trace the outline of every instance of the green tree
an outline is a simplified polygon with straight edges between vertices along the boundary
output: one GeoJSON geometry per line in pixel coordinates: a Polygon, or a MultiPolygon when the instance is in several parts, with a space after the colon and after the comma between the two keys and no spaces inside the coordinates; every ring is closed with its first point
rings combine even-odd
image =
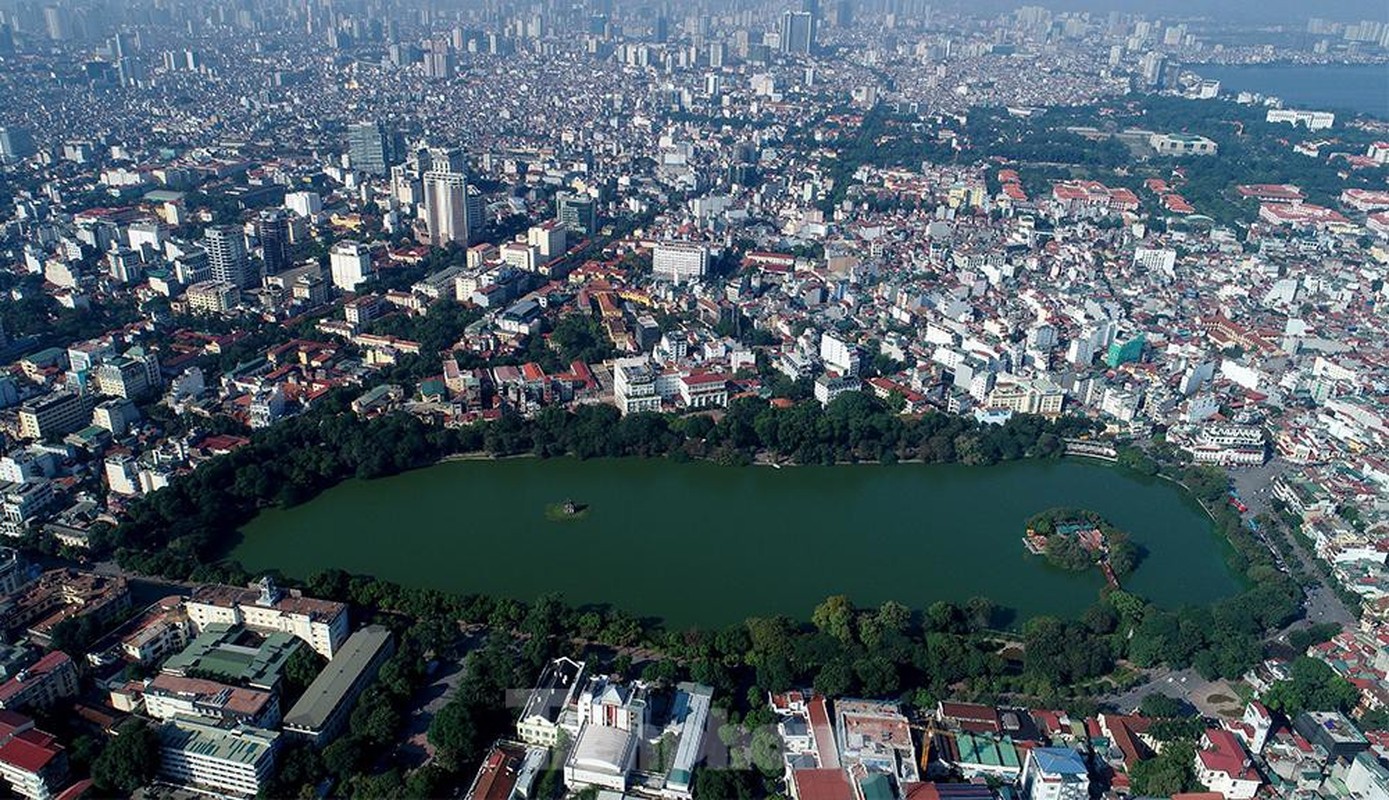
{"type": "Polygon", "coordinates": [[[761,783],[757,778],[756,774],[748,770],[720,769],[702,766],[695,770],[692,792],[696,800],[750,800],[762,796],[761,783]]]}
{"type": "Polygon", "coordinates": [[[1189,741],[1166,742],[1161,753],[1153,758],[1140,761],[1134,765],[1130,771],[1131,784],[1135,796],[1154,797],[1167,797],[1191,790],[1196,783],[1193,771],[1195,752],[1193,743],[1189,741]]]}
{"type": "Polygon", "coordinates": [[[1348,711],[1356,705],[1359,699],[1358,693],[1353,685],[1338,675],[1322,661],[1306,656],[1302,656],[1294,660],[1290,668],[1290,679],[1276,683],[1265,693],[1263,700],[1268,707],[1282,713],[1290,718],[1303,711],[1348,711]]]}
{"type": "Polygon", "coordinates": [[[976,630],[983,630],[992,626],[994,617],[997,612],[997,605],[989,598],[981,596],[970,597],[966,603],[965,610],[969,625],[976,630]]]}
{"type": "Polygon", "coordinates": [[[854,609],[846,595],[836,595],[828,598],[815,609],[812,615],[812,621],[816,627],[846,644],[852,643],[854,635],[853,631],[854,609]]]}
{"type": "Polygon", "coordinates": [[[843,696],[849,693],[853,686],[853,673],[849,665],[842,660],[836,660],[828,662],[821,668],[814,680],[814,690],[829,697],[836,697],[843,696]]]}
{"type": "Polygon", "coordinates": [[[300,645],[285,662],[282,687],[282,704],[286,709],[292,706],[327,664],[327,660],[311,648],[300,645]]]}
{"type": "Polygon", "coordinates": [[[1140,710],[1144,716],[1156,718],[1167,718],[1184,717],[1189,715],[1188,707],[1179,700],[1160,693],[1152,693],[1145,696],[1140,703],[1140,710]]]}
{"type": "Polygon", "coordinates": [[[98,755],[92,765],[92,778],[97,787],[103,791],[128,795],[152,781],[160,765],[160,749],[158,733],[143,720],[134,720],[120,728],[110,742],[98,755]]]}

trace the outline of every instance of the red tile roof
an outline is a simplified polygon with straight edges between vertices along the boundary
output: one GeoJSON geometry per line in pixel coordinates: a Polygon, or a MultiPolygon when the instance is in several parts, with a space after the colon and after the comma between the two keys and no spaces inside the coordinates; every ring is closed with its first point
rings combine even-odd
{"type": "Polygon", "coordinates": [[[792,777],[796,787],[795,796],[801,800],[854,800],[855,795],[842,769],[805,769],[793,772],[792,777]]]}
{"type": "Polygon", "coordinates": [[[1197,751],[1198,758],[1207,769],[1228,775],[1231,779],[1255,781],[1259,781],[1259,774],[1249,765],[1248,758],[1240,741],[1229,731],[1213,728],[1206,730],[1204,740],[1210,745],[1197,751]]]}
{"type": "Polygon", "coordinates": [[[18,675],[0,685],[0,704],[10,702],[23,688],[46,675],[60,668],[65,664],[71,664],[71,658],[65,653],[61,651],[54,651],[45,655],[28,669],[25,680],[21,681],[18,675]]]}
{"type": "Polygon", "coordinates": [[[62,752],[62,748],[54,743],[54,738],[48,734],[32,729],[18,734],[0,746],[0,761],[30,773],[37,773],[41,771],[62,752]]]}

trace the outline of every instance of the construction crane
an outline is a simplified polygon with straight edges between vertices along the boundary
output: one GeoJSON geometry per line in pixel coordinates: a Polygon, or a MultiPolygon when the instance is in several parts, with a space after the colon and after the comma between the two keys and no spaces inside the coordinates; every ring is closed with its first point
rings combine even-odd
{"type": "Polygon", "coordinates": [[[938,734],[935,717],[930,717],[925,726],[918,724],[908,724],[911,729],[921,731],[922,735],[919,762],[920,777],[925,780],[928,771],[934,737],[938,734]]]}

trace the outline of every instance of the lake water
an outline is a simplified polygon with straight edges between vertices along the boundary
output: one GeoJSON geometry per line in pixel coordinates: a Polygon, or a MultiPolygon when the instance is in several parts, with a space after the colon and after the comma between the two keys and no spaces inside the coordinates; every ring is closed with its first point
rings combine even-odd
{"type": "Polygon", "coordinates": [[[1295,65],[1237,66],[1193,65],[1191,69],[1207,79],[1221,80],[1221,92],[1234,93],[1248,91],[1281,97],[1287,106],[1317,110],[1352,111],[1389,120],[1389,65],[1327,65],[1311,66],[1295,65]]]}
{"type": "Polygon", "coordinates": [[[1025,519],[1050,506],[1082,506],[1102,513],[1149,551],[1125,587],[1166,606],[1207,603],[1241,588],[1224,563],[1229,550],[1196,502],[1178,486],[1102,465],[1072,460],[1017,462],[989,467],[909,464],[762,468],[634,459],[580,461],[566,458],[450,462],[380,480],[345,482],[296,509],[269,509],[250,522],[231,555],[253,572],[275,569],[298,578],[330,566],[421,587],[531,599],[558,590],[571,604],[608,603],[637,615],[662,617],[670,626],[723,626],[751,616],[784,614],[805,620],[824,597],[844,592],[861,606],[894,599],[918,609],[940,599],[960,602],[982,594],[1026,617],[1038,614],[1076,615],[1094,601],[1104,582],[1098,572],[1065,573],[1026,553],[1021,543],[1025,519]],[[582,518],[551,522],[546,509],[569,498],[589,506],[582,518]]]}

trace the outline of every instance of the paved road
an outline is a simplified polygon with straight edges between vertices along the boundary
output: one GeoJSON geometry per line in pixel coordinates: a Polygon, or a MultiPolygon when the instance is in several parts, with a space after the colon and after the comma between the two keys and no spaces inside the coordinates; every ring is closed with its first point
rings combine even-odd
{"type": "Polygon", "coordinates": [[[434,717],[453,697],[464,675],[463,658],[441,661],[433,682],[416,693],[412,699],[410,716],[404,733],[405,741],[401,747],[401,755],[411,768],[422,765],[434,756],[434,750],[427,737],[428,729],[434,717]]]}
{"type": "Polygon", "coordinates": [[[410,715],[405,732],[405,741],[401,746],[400,755],[411,768],[426,764],[434,755],[434,748],[428,741],[428,729],[434,717],[454,696],[465,674],[465,662],[468,654],[486,642],[481,629],[471,629],[461,634],[452,655],[440,659],[430,684],[416,692],[411,701],[410,715]]]}
{"type": "MultiPolygon", "coordinates": [[[[1247,521],[1265,513],[1277,520],[1273,530],[1260,530],[1259,535],[1268,544],[1267,536],[1283,536],[1297,555],[1306,574],[1315,579],[1316,583],[1304,588],[1305,600],[1304,604],[1305,618],[1292,625],[1289,629],[1325,622],[1335,623],[1344,628],[1358,626],[1358,621],[1342,602],[1312,556],[1277,516],[1272,505],[1271,485],[1274,478],[1286,471],[1287,465],[1275,459],[1260,467],[1230,470],[1235,490],[1249,509],[1243,516],[1247,521]]],[[[1281,554],[1277,558],[1281,563],[1281,554]]]]}
{"type": "Polygon", "coordinates": [[[1170,697],[1187,700],[1187,686],[1193,677],[1197,677],[1195,671],[1191,669],[1174,671],[1164,667],[1145,670],[1147,680],[1124,692],[1102,698],[1102,702],[1112,705],[1122,713],[1130,713],[1139,706],[1143,698],[1151,694],[1164,694],[1170,697]]]}
{"type": "Polygon", "coordinates": [[[1222,680],[1208,681],[1192,668],[1173,670],[1166,668],[1155,668],[1145,671],[1146,681],[1124,692],[1102,698],[1102,702],[1113,706],[1122,713],[1129,713],[1138,708],[1144,697],[1153,694],[1163,695],[1186,702],[1195,707],[1200,714],[1209,717],[1229,717],[1241,713],[1242,705],[1227,682],[1222,680]]]}

